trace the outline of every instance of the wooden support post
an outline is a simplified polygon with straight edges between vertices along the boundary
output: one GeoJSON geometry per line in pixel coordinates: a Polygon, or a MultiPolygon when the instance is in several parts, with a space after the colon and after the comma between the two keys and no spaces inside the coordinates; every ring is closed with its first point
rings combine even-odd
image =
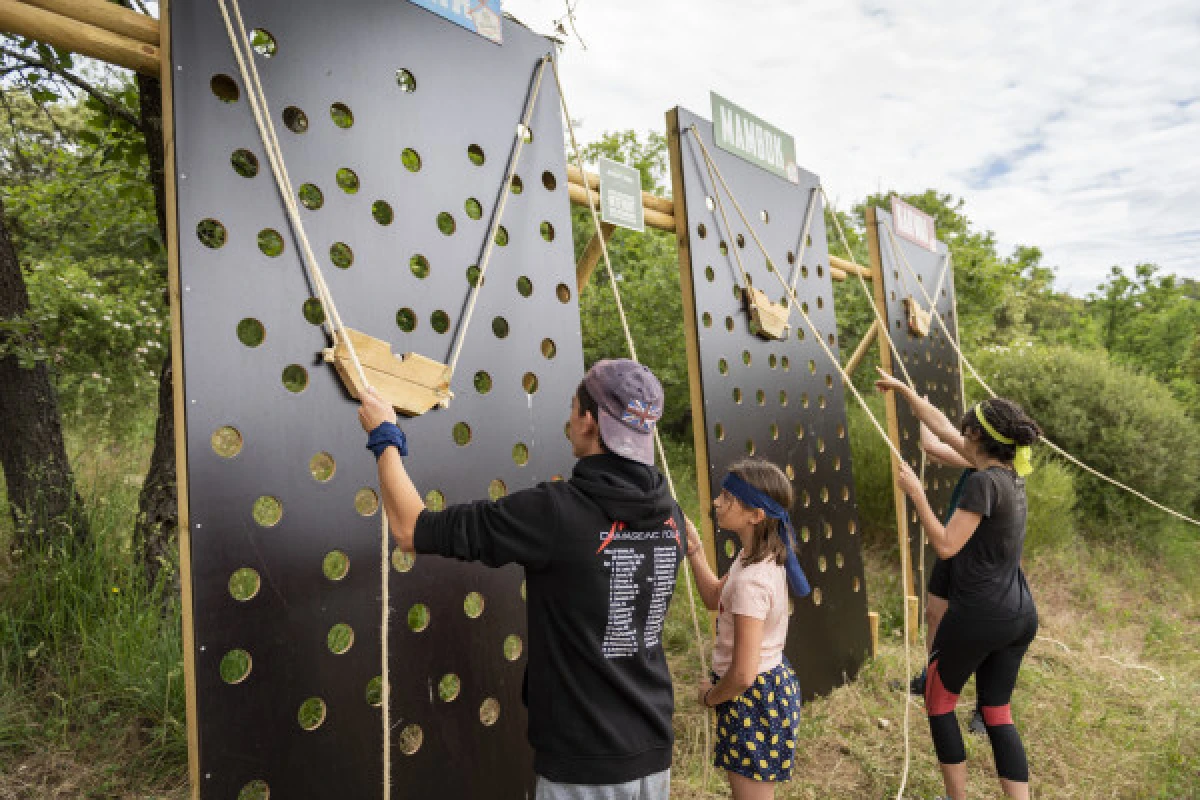
{"type": "Polygon", "coordinates": [[[908,628],[909,644],[917,644],[920,640],[920,601],[918,597],[914,595],[906,596],[906,612],[908,616],[908,628]]]}
{"type": "Polygon", "coordinates": [[[847,375],[852,375],[866,354],[878,335],[878,321],[874,321],[869,327],[845,366],[844,369],[847,375]]]}
{"type": "Polygon", "coordinates": [[[21,0],[24,4],[34,6],[54,13],[139,42],[160,47],[160,30],[159,21],[154,18],[103,0],[21,0]]]}
{"type": "Polygon", "coordinates": [[[161,59],[159,48],[38,7],[13,0],[0,0],[0,31],[27,37],[76,53],[132,69],[153,77],[159,76],[161,59]]]}
{"type": "Polygon", "coordinates": [[[600,230],[591,237],[577,264],[576,272],[577,278],[577,292],[582,294],[590,279],[592,273],[603,255],[602,242],[607,244],[615,231],[615,226],[601,222],[600,230]]]}
{"type": "MultiPolygon", "coordinates": [[[[675,232],[675,218],[669,215],[651,208],[644,208],[644,221],[646,226],[668,232],[675,232]]],[[[599,192],[595,190],[590,190],[579,184],[568,182],[568,189],[569,199],[573,204],[585,207],[588,205],[588,193],[590,192],[593,205],[599,209],[599,192]]]]}
{"type": "Polygon", "coordinates": [[[870,630],[871,652],[871,658],[877,657],[879,648],[879,630],[880,616],[878,612],[873,611],[869,611],[867,616],[870,630]]]}
{"type": "Polygon", "coordinates": [[[840,271],[847,275],[852,274],[856,274],[860,275],[867,280],[871,280],[873,276],[872,271],[868,268],[851,261],[830,254],[829,258],[831,269],[840,271]]]}

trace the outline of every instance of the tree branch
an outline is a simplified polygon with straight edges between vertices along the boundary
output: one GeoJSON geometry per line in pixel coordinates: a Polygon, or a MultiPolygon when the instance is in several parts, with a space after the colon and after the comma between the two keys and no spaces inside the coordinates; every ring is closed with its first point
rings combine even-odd
{"type": "Polygon", "coordinates": [[[16,51],[4,46],[0,46],[0,53],[8,56],[31,67],[42,69],[53,75],[57,76],[80,89],[102,104],[111,116],[121,119],[137,130],[141,130],[141,122],[137,115],[114,100],[86,81],[61,67],[33,56],[16,51]]]}

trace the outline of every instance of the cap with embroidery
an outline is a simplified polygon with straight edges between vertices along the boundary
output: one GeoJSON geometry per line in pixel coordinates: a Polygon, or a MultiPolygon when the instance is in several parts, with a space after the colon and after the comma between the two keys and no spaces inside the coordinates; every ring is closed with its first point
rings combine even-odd
{"type": "Polygon", "coordinates": [[[656,423],[662,417],[663,403],[663,390],[659,381],[647,366],[628,359],[607,359],[596,362],[584,378],[584,386],[598,405],[600,436],[606,447],[614,454],[650,465],[654,465],[654,448],[653,437],[656,423]]]}

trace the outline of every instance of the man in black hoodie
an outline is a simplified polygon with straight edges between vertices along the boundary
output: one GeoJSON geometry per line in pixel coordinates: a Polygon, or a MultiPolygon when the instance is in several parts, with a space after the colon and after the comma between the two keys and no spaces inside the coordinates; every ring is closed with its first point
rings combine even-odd
{"type": "Polygon", "coordinates": [[[577,461],[570,480],[544,483],[493,502],[482,501],[428,511],[402,463],[407,448],[392,409],[373,392],[364,399],[359,415],[379,464],[380,485],[393,536],[402,550],[481,562],[493,568],[516,562],[525,566],[529,641],[524,690],[528,711],[528,734],[535,756],[539,800],[667,800],[673,741],[673,689],[661,640],[663,624],[685,548],[684,518],[654,464],[653,433],[664,403],[661,385],[649,369],[629,359],[599,361],[587,374],[572,399],[568,433],[577,461]]]}

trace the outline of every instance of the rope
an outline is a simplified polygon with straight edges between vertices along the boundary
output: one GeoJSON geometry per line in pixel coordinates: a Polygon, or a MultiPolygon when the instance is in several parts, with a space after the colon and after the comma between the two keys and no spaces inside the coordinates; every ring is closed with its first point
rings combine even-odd
{"type": "Polygon", "coordinates": [[[797,250],[796,260],[793,266],[790,288],[794,291],[800,273],[809,239],[811,224],[815,209],[817,192],[819,187],[814,187],[810,192],[810,196],[804,224],[797,250]]]}
{"type": "MultiPolygon", "coordinates": [[[[1040,441],[1059,455],[1092,475],[1115,486],[1160,510],[1190,524],[1200,527],[1200,521],[1155,501],[1139,491],[1091,467],[1043,435],[1040,441]]],[[[931,312],[946,333],[949,341],[962,362],[968,369],[975,379],[990,397],[998,397],[995,393],[965,356],[958,344],[950,333],[949,328],[934,306],[923,286],[919,284],[920,288],[930,306],[931,312]]],[[[901,249],[902,262],[907,270],[915,275],[915,272],[901,249]]],[[[894,243],[895,237],[889,226],[884,226],[894,243]]]]}
{"type": "MultiPolygon", "coordinates": [[[[340,340],[344,342],[355,370],[364,388],[370,387],[352,340],[347,333],[305,232],[295,200],[294,193],[270,115],[266,99],[252,54],[253,52],[237,0],[230,0],[237,23],[236,35],[225,0],[218,0],[228,37],[244,83],[254,118],[296,239],[300,244],[303,264],[326,317],[323,326],[335,345],[340,340]]],[[[391,794],[390,734],[389,617],[389,534],[386,513],[381,506],[381,714],[382,736],[382,797],[388,800],[391,794]]]]}
{"type": "Polygon", "coordinates": [[[230,0],[237,23],[236,33],[224,0],[218,0],[228,37],[244,83],[254,118],[296,239],[300,244],[302,256],[301,260],[326,316],[324,327],[336,346],[340,338],[345,343],[354,368],[364,387],[369,385],[357,353],[349,336],[345,334],[344,326],[304,229],[290,180],[271,118],[255,62],[250,55],[253,51],[242,17],[238,0],[230,0]]]}
{"type": "Polygon", "coordinates": [[[742,275],[744,285],[746,289],[752,288],[752,283],[740,256],[740,248],[735,240],[732,228],[729,224],[721,194],[718,190],[711,165],[706,162],[706,167],[709,177],[709,181],[713,188],[713,196],[728,236],[727,248],[732,250],[738,267],[742,275]]]}
{"type": "MultiPolygon", "coordinates": [[[[610,284],[627,346],[632,360],[638,361],[634,339],[631,333],[605,239],[602,235],[597,235],[610,284]]],[[[704,651],[706,643],[700,629],[692,585],[693,579],[689,561],[685,558],[683,563],[684,567],[689,609],[701,668],[701,677],[708,678],[708,667],[704,651]]],[[[556,58],[552,58],[551,63],[576,164],[581,174],[585,174],[582,153],[577,140],[572,120],[567,107],[556,58]]],[[[657,426],[655,426],[654,437],[655,446],[671,494],[678,504],[678,497],[667,458],[657,426]]],[[[708,786],[710,765],[707,755],[712,750],[710,725],[706,711],[705,734],[705,762],[704,785],[708,786]]],[[[590,190],[586,192],[589,211],[598,234],[601,226],[590,190]]]]}
{"type": "Polygon", "coordinates": [[[498,201],[491,218],[480,261],[478,279],[470,289],[465,310],[458,327],[447,366],[452,379],[485,277],[495,243],[495,236],[509,197],[512,193],[510,187],[525,141],[526,134],[530,132],[529,123],[535,107],[547,62],[552,61],[552,56],[548,54],[538,61],[536,75],[522,115],[521,121],[516,130],[514,146],[499,193],[498,201]]]}
{"type": "MultiPolygon", "coordinates": [[[[903,463],[903,456],[882,427],[842,366],[803,307],[798,301],[794,291],[776,270],[775,275],[791,300],[791,307],[798,311],[842,379],[844,385],[848,387],[896,459],[903,463]]],[[[695,127],[691,125],[689,129],[700,148],[706,161],[717,176],[746,227],[764,255],[769,259],[769,253],[741,208],[695,127]]],[[[910,702],[905,685],[905,723],[904,727],[905,757],[901,786],[896,796],[897,800],[901,800],[906,782],[910,760],[909,718],[910,702]]],[[[910,623],[907,597],[904,597],[904,622],[905,682],[911,679],[911,666],[909,648],[910,623]]],[[[908,553],[902,553],[902,570],[907,563],[908,553]]]]}

